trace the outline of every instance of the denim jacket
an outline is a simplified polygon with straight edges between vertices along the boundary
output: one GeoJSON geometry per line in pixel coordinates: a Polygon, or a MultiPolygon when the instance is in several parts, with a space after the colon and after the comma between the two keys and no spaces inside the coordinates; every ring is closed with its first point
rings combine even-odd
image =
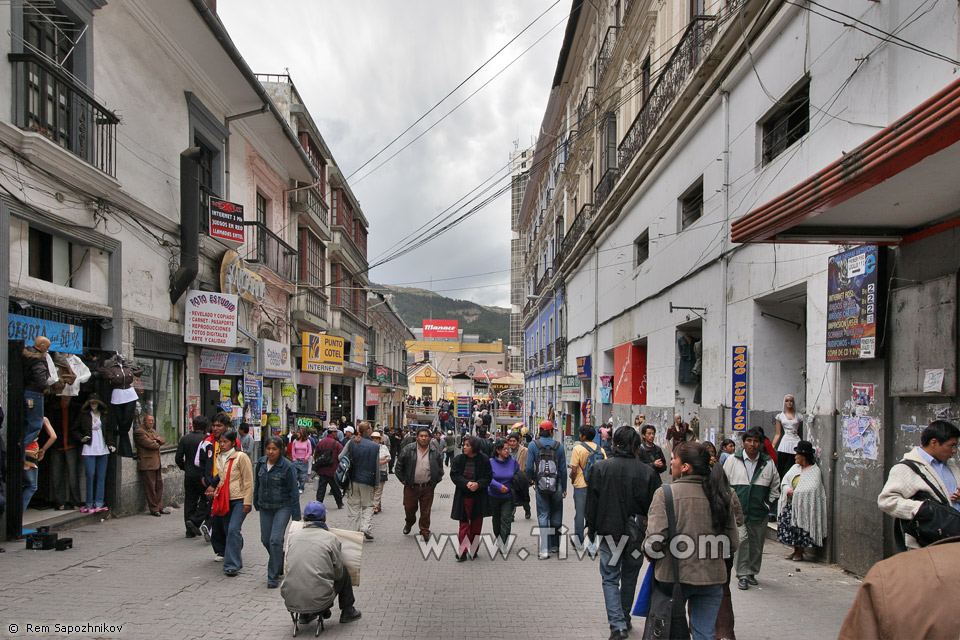
{"type": "Polygon", "coordinates": [[[289,508],[293,520],[300,520],[301,514],[299,495],[298,472],[294,464],[281,455],[276,464],[268,471],[267,459],[265,455],[258,460],[256,468],[253,505],[258,509],[277,509],[285,507],[289,508]]]}

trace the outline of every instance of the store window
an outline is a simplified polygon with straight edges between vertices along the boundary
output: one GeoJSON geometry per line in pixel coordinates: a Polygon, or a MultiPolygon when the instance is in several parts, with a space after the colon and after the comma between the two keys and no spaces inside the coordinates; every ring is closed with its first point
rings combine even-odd
{"type": "Polygon", "coordinates": [[[167,440],[167,446],[176,446],[182,433],[180,416],[182,372],[182,363],[177,361],[137,356],[135,360],[137,365],[143,368],[143,375],[135,381],[135,388],[140,395],[139,402],[139,415],[141,419],[147,414],[155,416],[157,432],[167,440]]]}

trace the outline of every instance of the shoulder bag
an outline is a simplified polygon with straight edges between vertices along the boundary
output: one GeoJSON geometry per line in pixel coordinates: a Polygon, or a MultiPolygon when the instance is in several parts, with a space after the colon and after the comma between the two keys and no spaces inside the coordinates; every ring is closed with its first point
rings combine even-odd
{"type": "Polygon", "coordinates": [[[914,462],[909,460],[903,460],[898,463],[908,467],[921,477],[933,492],[933,497],[923,491],[916,494],[913,499],[922,500],[922,504],[915,516],[909,520],[897,520],[901,532],[911,535],[922,548],[939,540],[960,535],[960,512],[952,507],[949,499],[943,495],[914,462]]]}
{"type": "MultiPolygon", "coordinates": [[[[685,614],[679,575],[679,559],[672,555],[674,581],[672,585],[656,584],[651,595],[648,614],[642,636],[643,640],[686,640],[690,637],[685,614]],[[672,595],[667,595],[663,588],[672,586],[672,595]]],[[[676,522],[671,485],[663,485],[664,498],[668,525],[668,538],[663,543],[665,549],[669,549],[669,542],[676,534],[676,522]]]]}
{"type": "Polygon", "coordinates": [[[230,512],[230,496],[229,491],[230,475],[235,458],[231,458],[227,468],[224,480],[220,483],[215,492],[211,507],[211,516],[223,516],[230,512]]]}

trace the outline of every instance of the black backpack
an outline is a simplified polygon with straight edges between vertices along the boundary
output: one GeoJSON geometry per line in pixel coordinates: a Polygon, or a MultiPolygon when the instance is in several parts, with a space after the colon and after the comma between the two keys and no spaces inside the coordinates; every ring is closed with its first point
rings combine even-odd
{"type": "Polygon", "coordinates": [[[538,452],[537,462],[535,470],[535,483],[537,491],[541,494],[547,495],[551,495],[557,492],[559,484],[559,462],[557,452],[561,443],[555,442],[553,447],[543,448],[538,452]]]}
{"type": "Polygon", "coordinates": [[[603,451],[601,446],[596,445],[594,449],[590,449],[586,444],[582,444],[588,451],[588,455],[583,470],[583,477],[584,481],[589,483],[590,472],[594,464],[599,461],[605,459],[603,451]]]}
{"type": "Polygon", "coordinates": [[[328,467],[333,464],[333,449],[326,448],[324,449],[319,449],[315,457],[314,465],[314,470],[317,470],[328,467]]]}

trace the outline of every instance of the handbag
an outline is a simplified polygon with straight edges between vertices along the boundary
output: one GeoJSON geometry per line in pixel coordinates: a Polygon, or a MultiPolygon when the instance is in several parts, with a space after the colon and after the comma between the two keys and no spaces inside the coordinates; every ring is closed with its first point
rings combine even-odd
{"type": "Polygon", "coordinates": [[[908,520],[898,520],[901,531],[911,535],[922,548],[939,540],[960,535],[960,513],[950,505],[950,502],[926,476],[913,461],[903,460],[897,464],[904,464],[920,476],[933,492],[936,499],[925,492],[920,492],[913,497],[917,499],[923,498],[921,506],[912,519],[908,520]]]}
{"type": "MultiPolygon", "coordinates": [[[[646,640],[686,640],[690,637],[683,605],[681,586],[679,579],[679,559],[671,553],[674,578],[672,585],[662,584],[654,579],[654,583],[642,638],[646,640]],[[670,596],[664,589],[672,586],[670,596]]],[[[670,540],[676,536],[676,523],[671,485],[663,485],[666,512],[668,523],[668,538],[663,544],[668,548],[670,540]]]]}
{"type": "Polygon", "coordinates": [[[215,492],[211,507],[211,516],[223,516],[230,512],[230,498],[229,489],[230,475],[235,458],[232,458],[228,464],[225,479],[220,483],[215,492]]]}

